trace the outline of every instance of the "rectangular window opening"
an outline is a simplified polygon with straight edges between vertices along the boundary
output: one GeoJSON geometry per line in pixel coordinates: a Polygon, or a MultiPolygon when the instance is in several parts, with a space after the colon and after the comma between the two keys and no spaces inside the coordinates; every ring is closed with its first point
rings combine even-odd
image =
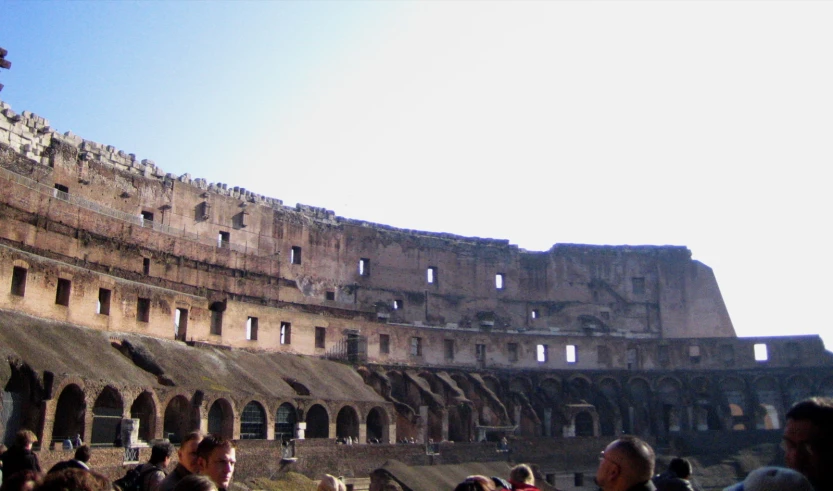
{"type": "Polygon", "coordinates": [[[280,329],[280,345],[287,345],[291,344],[291,324],[287,322],[281,322],[280,329]]]}
{"type": "Polygon", "coordinates": [[[61,199],[68,200],[69,189],[67,186],[59,184],[54,184],[53,196],[61,199]]]}
{"type": "Polygon", "coordinates": [[[142,225],[146,227],[152,227],[152,226],[154,219],[154,214],[151,212],[146,211],[142,211],[141,213],[142,221],[142,225]]]}
{"type": "Polygon", "coordinates": [[[26,268],[15,266],[13,269],[12,277],[11,290],[11,294],[15,296],[23,297],[25,294],[25,290],[28,272],[26,268]]]}
{"type": "Polygon", "coordinates": [[[504,289],[504,280],[505,278],[503,273],[497,273],[495,276],[495,286],[497,290],[501,290],[504,289]]]}
{"type": "Polygon", "coordinates": [[[572,364],[577,363],[578,359],[578,350],[576,345],[566,345],[566,362],[572,364]]]}
{"type": "Polygon", "coordinates": [[[146,298],[139,297],[137,301],[137,320],[140,322],[149,322],[150,312],[150,299],[146,298]]]}
{"type": "Polygon", "coordinates": [[[454,359],[454,340],[448,339],[444,339],[444,345],[445,359],[450,361],[454,359]]]}
{"type": "Polygon", "coordinates": [[[689,348],[689,354],[690,362],[696,364],[700,362],[701,358],[701,351],[699,345],[690,345],[689,348]]]}
{"type": "Polygon", "coordinates": [[[102,288],[99,288],[97,304],[96,309],[96,314],[106,315],[110,315],[111,290],[102,288]]]}
{"type": "Polygon", "coordinates": [[[143,274],[145,275],[149,275],[150,273],[150,259],[148,258],[143,258],[143,274]]]}
{"type": "Polygon", "coordinates": [[[519,358],[518,351],[518,344],[516,343],[508,343],[507,347],[508,353],[508,358],[510,362],[517,362],[519,358]]]}
{"type": "Polygon", "coordinates": [[[367,258],[360,258],[358,264],[358,274],[361,276],[370,276],[370,260],[367,258]]]}
{"type": "Polygon", "coordinates": [[[755,361],[760,362],[764,362],[768,361],[768,349],[766,344],[762,343],[758,343],[753,345],[755,361]]]}
{"type": "Polygon", "coordinates": [[[411,337],[411,356],[422,356],[422,338],[418,337],[411,337]]]}
{"type": "Polygon", "coordinates": [[[544,344],[538,344],[536,350],[536,358],[539,363],[544,363],[548,361],[548,346],[544,344]]]}
{"type": "Polygon", "coordinates": [[[325,348],[326,336],[326,328],[322,327],[315,327],[315,348],[321,348],[321,349],[325,348]]]}
{"type": "Polygon", "coordinates": [[[219,231],[218,236],[218,247],[221,248],[229,248],[230,242],[230,232],[219,231]]]}
{"type": "Polygon", "coordinates": [[[533,309],[532,311],[531,309],[530,315],[531,319],[535,319],[539,318],[540,314],[538,309],[533,309]]]}
{"type": "Polygon", "coordinates": [[[428,284],[433,284],[437,283],[438,279],[438,272],[437,267],[428,267],[426,271],[426,279],[428,284]]]}
{"type": "Polygon", "coordinates": [[[400,299],[395,299],[394,301],[393,299],[393,304],[392,306],[393,310],[399,310],[401,309],[403,305],[403,301],[400,299]]]}
{"type": "Polygon", "coordinates": [[[302,258],[301,254],[302,252],[302,248],[298,246],[292,246],[290,253],[290,263],[300,265],[302,262],[302,258]]]}
{"type": "Polygon", "coordinates": [[[379,341],[379,348],[380,354],[389,354],[390,338],[388,334],[380,334],[379,341]]]}
{"type": "Polygon", "coordinates": [[[183,341],[186,340],[188,319],[188,309],[182,308],[177,308],[175,315],[175,339],[183,341]]]}
{"type": "Polygon", "coordinates": [[[326,300],[330,301],[334,301],[335,299],[335,292],[333,291],[327,291],[326,294],[326,300]]]}
{"type": "Polygon", "coordinates": [[[246,339],[254,341],[258,339],[258,317],[248,317],[246,325],[246,339]]]}
{"type": "Polygon", "coordinates": [[[222,302],[214,302],[209,308],[211,315],[210,334],[215,335],[222,335],[223,314],[225,309],[225,307],[222,302]]]}
{"type": "Polygon", "coordinates": [[[71,280],[59,278],[58,280],[55,303],[59,305],[65,306],[69,306],[71,287],[71,280]]]}
{"type": "Polygon", "coordinates": [[[484,362],[486,358],[486,345],[484,344],[476,344],[475,346],[475,350],[476,360],[479,362],[484,362]]]}

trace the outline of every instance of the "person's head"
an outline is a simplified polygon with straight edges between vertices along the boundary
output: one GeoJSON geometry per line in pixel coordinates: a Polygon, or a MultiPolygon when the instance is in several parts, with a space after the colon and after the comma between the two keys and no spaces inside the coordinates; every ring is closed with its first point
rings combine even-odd
{"type": "Polygon", "coordinates": [[[724,491],[813,491],[814,489],[811,483],[800,473],[791,469],[779,467],[763,467],[753,471],[741,482],[725,488],[724,491]]]}
{"type": "Polygon", "coordinates": [[[170,463],[170,459],[173,453],[173,446],[167,442],[161,442],[153,445],[149,462],[154,465],[165,467],[170,463]]]}
{"type": "Polygon", "coordinates": [[[192,432],[187,435],[182,442],[178,451],[178,460],[190,473],[198,473],[199,469],[197,459],[198,459],[197,448],[200,443],[203,439],[203,434],[200,432],[192,432]]]}
{"type": "Polygon", "coordinates": [[[690,462],[686,459],[678,457],[671,460],[668,467],[677,477],[684,479],[688,479],[691,475],[692,469],[690,462]]]}
{"type": "Polygon", "coordinates": [[[179,481],[175,486],[173,491],[219,491],[216,485],[208,476],[197,474],[190,474],[179,481]]]}
{"type": "Polygon", "coordinates": [[[68,490],[77,491],[111,491],[112,487],[110,481],[105,477],[97,473],[76,468],[67,468],[59,471],[53,472],[46,476],[41,484],[35,488],[35,491],[64,491],[68,490]]]}
{"type": "Polygon", "coordinates": [[[512,490],[513,486],[506,480],[502,478],[496,476],[492,476],[491,479],[493,482],[496,490],[499,491],[503,489],[508,490],[512,490]]]}
{"type": "Polygon", "coordinates": [[[32,445],[38,441],[36,435],[30,430],[21,430],[16,433],[15,440],[15,444],[19,446],[27,449],[31,449],[32,445]]]}
{"type": "Polygon", "coordinates": [[[457,485],[454,491],[495,491],[495,485],[491,478],[480,475],[470,475],[462,482],[457,485]]]}
{"type": "Polygon", "coordinates": [[[531,468],[525,464],[519,464],[511,469],[509,477],[510,482],[514,482],[518,483],[534,485],[535,481],[534,475],[531,468]]]}
{"type": "Polygon", "coordinates": [[[91,456],[91,448],[87,445],[82,445],[75,450],[74,459],[85,463],[89,463],[91,456]]]}
{"type": "Polygon", "coordinates": [[[7,449],[6,445],[2,444],[0,444],[0,455],[1,455],[7,451],[7,449]]]}
{"type": "Polygon", "coordinates": [[[31,491],[39,484],[40,478],[39,474],[31,470],[25,470],[13,474],[9,476],[3,476],[2,486],[0,486],[0,491],[31,491]]]}
{"type": "Polygon", "coordinates": [[[326,474],[320,481],[317,487],[317,491],[346,491],[346,486],[341,480],[334,476],[326,474]]]}
{"type": "Polygon", "coordinates": [[[830,483],[833,479],[831,471],[833,467],[833,398],[813,397],[797,403],[787,412],[782,444],[785,454],[786,466],[803,474],[817,487],[822,483],[830,483]]]}
{"type": "Polygon", "coordinates": [[[205,437],[200,443],[197,448],[199,473],[207,476],[212,479],[218,488],[227,488],[233,476],[236,460],[236,452],[234,443],[218,435],[212,434],[205,437]]]}
{"type": "Polygon", "coordinates": [[[624,436],[611,442],[600,455],[596,478],[596,482],[603,491],[624,491],[637,484],[650,480],[654,473],[655,454],[652,448],[645,441],[633,436],[624,436]]]}

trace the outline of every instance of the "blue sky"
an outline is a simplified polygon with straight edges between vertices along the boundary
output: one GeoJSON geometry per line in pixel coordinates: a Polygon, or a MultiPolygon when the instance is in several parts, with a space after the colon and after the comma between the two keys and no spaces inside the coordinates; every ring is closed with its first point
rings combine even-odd
{"type": "Polygon", "coordinates": [[[557,242],[604,244],[669,244],[690,246],[695,258],[713,267],[739,335],[820,333],[832,347],[831,321],[826,317],[833,267],[827,257],[832,203],[827,169],[833,156],[833,63],[833,2],[603,2],[428,2],[48,2],[5,0],[0,6],[0,45],[8,50],[13,69],[0,72],[1,98],[19,112],[26,109],[50,120],[53,127],[151,159],[165,171],[240,186],[275,198],[333,209],[339,215],[409,228],[505,239],[531,250],[545,250],[557,242]]]}

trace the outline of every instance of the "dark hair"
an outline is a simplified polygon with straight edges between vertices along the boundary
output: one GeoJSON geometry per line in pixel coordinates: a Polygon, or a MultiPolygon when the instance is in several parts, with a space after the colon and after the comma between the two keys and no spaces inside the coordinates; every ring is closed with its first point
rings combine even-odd
{"type": "Polygon", "coordinates": [[[216,491],[218,490],[217,486],[208,476],[199,474],[191,474],[186,476],[179,481],[174,488],[174,491],[216,491]]]}
{"type": "Polygon", "coordinates": [[[655,453],[651,446],[640,438],[630,435],[625,435],[615,441],[614,449],[622,453],[635,477],[644,481],[650,479],[654,473],[655,453]]]}
{"type": "Polygon", "coordinates": [[[180,445],[183,446],[190,441],[195,440],[201,440],[204,436],[202,432],[198,431],[194,431],[186,435],[181,442],[180,445]]]}
{"type": "Polygon", "coordinates": [[[91,455],[91,448],[87,445],[82,445],[76,449],[74,456],[75,460],[81,461],[86,463],[90,461],[91,455]]]}
{"type": "Polygon", "coordinates": [[[68,468],[48,474],[40,485],[36,486],[35,491],[110,491],[112,488],[110,481],[105,477],[95,472],[74,468],[68,468]]]}
{"type": "Polygon", "coordinates": [[[467,477],[465,480],[457,485],[454,491],[495,491],[495,486],[491,478],[479,475],[473,475],[467,477]]]}
{"type": "Polygon", "coordinates": [[[162,463],[173,454],[173,446],[169,443],[165,442],[161,442],[153,445],[149,462],[152,464],[160,464],[162,463]]]}
{"type": "Polygon", "coordinates": [[[197,453],[198,457],[208,460],[215,449],[220,447],[229,449],[236,448],[232,440],[228,440],[221,436],[216,434],[211,434],[204,437],[204,438],[197,447],[197,453]]]}
{"type": "Polygon", "coordinates": [[[670,470],[680,478],[687,479],[691,475],[692,469],[690,462],[686,459],[678,457],[671,460],[668,467],[670,470]]]}
{"type": "Polygon", "coordinates": [[[0,491],[19,491],[24,488],[24,486],[27,482],[34,481],[36,488],[40,482],[40,474],[32,470],[24,470],[15,473],[7,477],[4,477],[0,491]]]}
{"type": "Polygon", "coordinates": [[[833,398],[823,397],[812,397],[796,403],[790,408],[786,415],[786,419],[801,420],[806,420],[810,421],[817,426],[827,435],[829,435],[833,426],[833,398]]]}
{"type": "Polygon", "coordinates": [[[24,447],[30,444],[37,443],[38,440],[36,436],[33,431],[26,429],[17,432],[15,436],[15,444],[24,447]]]}

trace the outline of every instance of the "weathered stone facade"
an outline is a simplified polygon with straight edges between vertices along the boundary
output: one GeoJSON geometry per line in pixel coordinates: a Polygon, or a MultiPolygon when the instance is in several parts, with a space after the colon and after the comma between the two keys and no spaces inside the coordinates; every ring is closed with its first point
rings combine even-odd
{"type": "Polygon", "coordinates": [[[629,432],[662,439],[689,433],[780,429],[785,411],[793,401],[812,394],[833,395],[833,363],[818,336],[737,339],[711,268],[693,260],[687,247],[556,245],[544,252],[525,251],[505,241],[407,230],[338,217],[331,211],[303,205],[294,206],[238,188],[165,173],[151,161],[50,129],[48,121],[26,112],[19,116],[0,101],[0,311],[7,323],[0,330],[10,367],[3,369],[5,430],[21,425],[35,429],[46,443],[77,431],[96,444],[105,444],[120,418],[139,418],[141,439],[176,437],[193,428],[224,432],[228,437],[278,440],[304,430],[308,439],[345,437],[389,443],[402,439],[467,442],[510,434],[531,439],[595,438],[629,432]],[[85,346],[79,359],[63,347],[56,329],[85,346]],[[280,372],[300,359],[293,374],[280,372]],[[27,408],[22,417],[7,408],[27,408]]]}

